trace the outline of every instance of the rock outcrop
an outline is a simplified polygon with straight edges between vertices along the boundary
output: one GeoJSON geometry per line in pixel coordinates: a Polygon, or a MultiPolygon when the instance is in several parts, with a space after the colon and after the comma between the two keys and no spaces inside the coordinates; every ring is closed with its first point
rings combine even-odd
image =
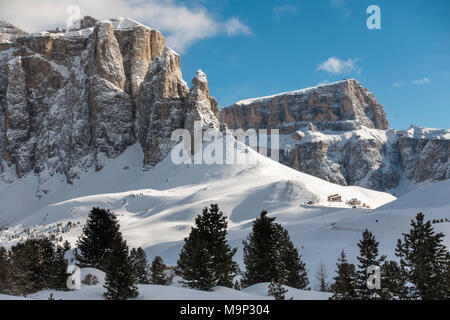
{"type": "Polygon", "coordinates": [[[9,43],[0,43],[0,176],[6,179],[5,173],[10,167],[20,179],[30,173],[39,176],[41,188],[38,192],[39,197],[45,194],[51,177],[57,174],[64,175],[69,183],[78,178],[81,173],[93,167],[98,171],[102,168],[105,159],[116,157],[133,144],[140,143],[145,156],[143,164],[153,166],[167,156],[171,149],[170,135],[174,129],[190,127],[193,120],[203,120],[204,124],[219,129],[217,102],[209,96],[206,77],[200,70],[194,78],[191,91],[182,78],[179,55],[165,45],[165,40],[161,33],[129,19],[122,18],[100,21],[87,17],[80,21],[81,29],[66,31],[59,30],[23,36],[9,43]]]}
{"type": "Polygon", "coordinates": [[[364,88],[354,78],[335,83],[331,85],[326,85],[264,97],[239,101],[232,106],[223,109],[221,119],[231,128],[252,128],[256,129],[263,128],[268,129],[277,128],[287,134],[292,132],[308,123],[312,123],[322,129],[341,130],[355,129],[361,126],[380,129],[387,129],[388,125],[383,107],[377,103],[375,97],[364,88]]]}
{"type": "Polygon", "coordinates": [[[280,129],[280,162],[300,171],[317,176],[325,180],[343,185],[357,185],[383,191],[394,189],[403,181],[417,183],[427,181],[441,181],[450,177],[450,165],[448,157],[450,153],[450,130],[423,129],[413,127],[406,131],[389,129],[384,110],[371,93],[355,80],[351,79],[335,83],[266,97],[244,100],[222,110],[221,119],[229,128],[280,129]]]}
{"type": "Polygon", "coordinates": [[[27,35],[28,33],[20,29],[9,23],[4,21],[0,21],[0,43],[5,42],[11,42],[15,41],[19,38],[27,35]]]}

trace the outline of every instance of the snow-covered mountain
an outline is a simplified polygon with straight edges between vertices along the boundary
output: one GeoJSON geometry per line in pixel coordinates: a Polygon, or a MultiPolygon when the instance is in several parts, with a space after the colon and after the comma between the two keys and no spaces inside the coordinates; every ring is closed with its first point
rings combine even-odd
{"type": "MultiPolygon", "coordinates": [[[[159,254],[169,264],[175,264],[184,239],[188,234],[195,218],[205,206],[216,203],[229,219],[229,238],[231,246],[239,248],[236,259],[242,266],[242,242],[250,232],[252,220],[264,209],[287,228],[308,267],[314,285],[314,271],[322,260],[331,274],[341,248],[345,248],[351,260],[356,256],[356,245],[365,227],[374,232],[381,244],[380,252],[392,256],[395,240],[409,228],[409,220],[421,209],[428,219],[448,218],[450,206],[447,195],[450,181],[432,182],[449,178],[449,130],[415,129],[399,132],[388,128],[383,109],[360,84],[352,80],[262,99],[244,101],[222,112],[222,120],[230,127],[280,128],[283,164],[263,156],[231,139],[225,139],[226,151],[254,157],[257,164],[174,164],[169,155],[175,143],[169,139],[173,130],[183,128],[193,131],[193,121],[201,121],[203,125],[216,131],[226,129],[220,122],[217,101],[210,95],[205,74],[199,70],[188,87],[182,77],[179,55],[165,45],[164,37],[157,31],[125,18],[100,21],[87,17],[82,20],[80,29],[67,32],[61,29],[18,37],[15,41],[0,43],[0,222],[6,222],[10,228],[0,231],[0,244],[9,247],[29,236],[50,235],[75,243],[90,209],[95,206],[112,209],[118,216],[124,236],[131,247],[143,246],[150,259],[159,254]],[[402,181],[426,182],[417,190],[397,199],[391,194],[351,185],[357,184],[383,190],[401,186],[402,181]],[[328,197],[335,194],[341,195],[342,202],[329,202],[328,197]],[[352,205],[346,202],[356,198],[352,205]]],[[[450,235],[450,223],[439,223],[436,228],[450,235]]],[[[261,289],[249,294],[254,298],[261,289]]],[[[237,294],[227,290],[226,295],[237,294]]]]}
{"type": "Polygon", "coordinates": [[[20,29],[9,23],[4,21],[0,21],[0,43],[12,42],[23,36],[27,35],[28,33],[20,29]]]}
{"type": "Polygon", "coordinates": [[[427,181],[440,181],[450,178],[450,130],[431,129],[412,127],[407,130],[399,130],[389,129],[383,106],[378,103],[373,95],[357,81],[352,78],[338,82],[290,92],[282,93],[266,97],[243,100],[221,110],[221,120],[231,128],[279,129],[281,136],[280,146],[282,150],[280,157],[281,162],[293,168],[342,185],[356,185],[383,191],[388,190],[396,194],[401,194],[418,184],[427,181]]]}
{"type": "Polygon", "coordinates": [[[129,19],[122,18],[100,21],[86,16],[81,22],[81,29],[67,32],[61,29],[24,36],[13,42],[0,44],[0,175],[4,181],[9,182],[4,172],[13,170],[19,179],[29,175],[38,176],[40,187],[36,194],[41,197],[51,191],[46,187],[56,175],[64,174],[67,183],[71,183],[83,173],[93,168],[100,170],[103,166],[103,159],[114,159],[135,143],[140,143],[145,156],[143,164],[152,166],[166,157],[173,144],[170,140],[172,131],[179,128],[192,129],[194,121],[201,121],[209,127],[219,129],[217,101],[209,93],[206,76],[199,70],[193,79],[190,90],[182,78],[179,55],[165,45],[165,41],[160,32],[129,19]]]}

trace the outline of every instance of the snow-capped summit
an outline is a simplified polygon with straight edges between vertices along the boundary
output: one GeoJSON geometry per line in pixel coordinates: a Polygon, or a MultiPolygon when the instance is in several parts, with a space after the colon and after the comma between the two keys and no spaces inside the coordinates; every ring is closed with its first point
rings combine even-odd
{"type": "Polygon", "coordinates": [[[27,35],[9,43],[3,43],[0,48],[0,175],[4,181],[13,181],[6,173],[13,171],[18,179],[32,174],[38,177],[42,187],[38,192],[39,197],[49,192],[45,186],[54,176],[63,175],[68,183],[72,183],[83,173],[93,168],[100,170],[105,159],[115,158],[136,142],[140,143],[145,155],[143,164],[154,166],[165,157],[171,149],[170,135],[173,130],[189,126],[191,121],[202,120],[218,128],[217,103],[213,98],[209,99],[206,76],[202,75],[202,82],[196,75],[191,92],[182,77],[179,54],[165,46],[165,40],[159,31],[147,27],[131,19],[121,18],[99,21],[91,17],[84,17],[79,24],[80,28],[50,31],[27,35]]]}
{"type": "Polygon", "coordinates": [[[7,22],[3,21],[0,21],[0,43],[4,42],[5,43],[13,42],[14,41],[19,38],[28,34],[28,33],[7,22]]]}
{"type": "Polygon", "coordinates": [[[357,185],[378,190],[390,190],[395,193],[410,189],[412,185],[426,181],[440,181],[450,178],[450,139],[449,130],[429,129],[413,127],[406,131],[389,129],[383,106],[376,101],[375,96],[354,79],[346,79],[341,81],[264,97],[242,100],[229,107],[222,109],[221,120],[230,128],[255,128],[280,129],[281,138],[280,146],[282,150],[280,158],[282,163],[300,171],[314,175],[328,181],[344,185],[357,185]]]}

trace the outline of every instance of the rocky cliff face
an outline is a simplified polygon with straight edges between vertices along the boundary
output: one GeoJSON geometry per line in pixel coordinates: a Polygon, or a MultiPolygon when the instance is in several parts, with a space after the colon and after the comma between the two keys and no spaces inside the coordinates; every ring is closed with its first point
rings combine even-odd
{"type": "Polygon", "coordinates": [[[401,131],[389,129],[384,110],[371,93],[355,80],[351,79],[331,84],[260,98],[243,100],[221,111],[221,120],[231,128],[280,129],[280,161],[284,164],[301,171],[341,185],[357,185],[378,190],[388,190],[396,188],[403,181],[417,183],[429,180],[438,181],[450,178],[450,165],[448,157],[450,153],[450,130],[412,128],[406,131],[401,131]]]}
{"type": "Polygon", "coordinates": [[[12,168],[19,178],[31,173],[38,175],[43,189],[37,193],[46,194],[46,182],[56,174],[63,174],[69,183],[78,178],[80,173],[94,167],[98,170],[102,168],[104,159],[116,157],[132,144],[140,143],[145,154],[144,165],[155,165],[170,152],[170,135],[173,130],[189,126],[189,121],[201,120],[218,128],[218,109],[215,100],[209,97],[206,77],[200,70],[195,77],[190,90],[182,78],[179,57],[174,51],[166,47],[164,37],[157,31],[131,20],[122,18],[105,21],[97,21],[92,18],[84,18],[81,24],[82,29],[66,32],[59,30],[28,35],[11,42],[0,44],[0,175],[6,180],[5,172],[12,168]]]}
{"type": "Polygon", "coordinates": [[[7,43],[12,42],[23,36],[27,35],[28,33],[20,29],[9,23],[4,21],[0,21],[0,43],[5,42],[7,43]]]}
{"type": "Polygon", "coordinates": [[[231,128],[277,128],[286,133],[290,133],[310,122],[323,129],[340,130],[356,129],[361,126],[380,129],[387,129],[388,125],[383,107],[377,103],[375,97],[364,88],[355,80],[351,79],[329,85],[325,85],[266,97],[239,101],[229,108],[223,108],[221,119],[231,128]]]}

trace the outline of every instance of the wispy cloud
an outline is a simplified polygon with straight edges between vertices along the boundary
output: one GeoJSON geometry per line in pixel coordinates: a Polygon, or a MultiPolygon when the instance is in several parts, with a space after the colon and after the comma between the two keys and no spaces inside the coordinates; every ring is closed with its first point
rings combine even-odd
{"type": "Polygon", "coordinates": [[[319,81],[318,85],[323,85],[328,84],[331,82],[327,80],[324,80],[320,82],[319,81]]]}
{"type": "Polygon", "coordinates": [[[429,83],[432,81],[429,78],[425,77],[425,78],[414,80],[411,81],[411,84],[414,85],[420,85],[429,83]]]}
{"type": "Polygon", "coordinates": [[[278,20],[280,20],[284,14],[294,14],[298,12],[299,10],[300,9],[296,6],[288,5],[282,5],[278,6],[275,6],[273,9],[275,15],[275,19],[278,20]]]}
{"type": "Polygon", "coordinates": [[[411,82],[394,82],[392,85],[392,87],[397,88],[410,84],[413,85],[421,85],[431,83],[431,80],[427,77],[423,77],[425,78],[409,81],[411,82]]]}
{"type": "Polygon", "coordinates": [[[22,0],[0,1],[0,20],[5,20],[27,31],[32,32],[40,31],[57,26],[65,26],[69,15],[66,11],[70,4],[80,6],[81,16],[90,15],[98,19],[103,19],[121,16],[133,19],[161,31],[165,35],[168,45],[179,51],[184,51],[195,42],[223,34],[230,36],[242,34],[247,35],[251,33],[251,29],[237,18],[231,18],[225,21],[210,13],[203,5],[197,5],[192,8],[172,0],[61,0],[42,0],[38,1],[22,0]]]}
{"type": "Polygon", "coordinates": [[[224,30],[225,32],[228,36],[243,35],[250,35],[252,34],[252,30],[246,25],[236,17],[233,17],[226,21],[223,25],[224,30]]]}
{"type": "Polygon", "coordinates": [[[348,7],[348,2],[352,1],[350,0],[330,0],[331,4],[335,7],[343,11],[344,13],[344,17],[346,18],[350,16],[351,14],[351,12],[349,8],[348,7]]]}
{"type": "Polygon", "coordinates": [[[362,73],[362,69],[359,67],[357,65],[358,58],[353,58],[355,59],[350,58],[346,60],[342,60],[335,57],[331,57],[319,65],[316,70],[320,70],[325,71],[332,74],[346,74],[354,72],[358,74],[362,73]]]}

